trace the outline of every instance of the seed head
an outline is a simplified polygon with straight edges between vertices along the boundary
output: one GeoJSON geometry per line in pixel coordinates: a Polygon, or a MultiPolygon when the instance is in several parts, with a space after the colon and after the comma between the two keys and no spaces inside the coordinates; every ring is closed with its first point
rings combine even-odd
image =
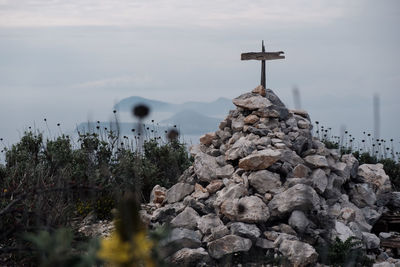
{"type": "Polygon", "coordinates": [[[143,104],[138,104],[140,105],[136,105],[133,109],[132,112],[134,116],[140,119],[142,119],[148,116],[150,112],[150,111],[149,107],[143,104]]]}
{"type": "Polygon", "coordinates": [[[179,136],[179,132],[175,129],[170,129],[167,134],[167,139],[170,141],[176,140],[178,137],[179,136]]]}

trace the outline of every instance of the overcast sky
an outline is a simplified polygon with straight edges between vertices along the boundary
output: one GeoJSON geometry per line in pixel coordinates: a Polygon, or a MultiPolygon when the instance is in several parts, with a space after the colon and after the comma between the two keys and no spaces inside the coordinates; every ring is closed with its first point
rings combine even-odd
{"type": "Polygon", "coordinates": [[[305,1],[243,0],[182,1],[171,0],[0,0],[0,136],[11,143],[17,140],[20,132],[28,126],[44,127],[43,117],[52,125],[61,122],[64,130],[72,130],[77,123],[88,120],[105,120],[109,118],[114,102],[133,95],[177,103],[191,100],[211,101],[221,97],[233,98],[256,87],[260,78],[260,64],[253,61],[240,61],[240,52],[259,51],[263,38],[269,51],[284,51],[287,59],[267,62],[267,86],[273,89],[289,107],[293,107],[292,89],[295,85],[300,89],[302,108],[308,110],[313,121],[318,120],[338,131],[343,124],[356,135],[373,131],[373,94],[379,94],[381,107],[381,135],[386,138],[395,138],[399,141],[400,124],[397,118],[400,112],[400,51],[400,1],[387,1],[362,0],[347,1],[309,0],[305,1]]]}

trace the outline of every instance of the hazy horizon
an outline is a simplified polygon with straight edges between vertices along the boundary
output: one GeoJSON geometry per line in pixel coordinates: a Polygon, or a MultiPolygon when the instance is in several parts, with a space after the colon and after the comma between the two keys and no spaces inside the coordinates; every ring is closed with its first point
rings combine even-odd
{"type": "Polygon", "coordinates": [[[2,95],[0,109],[0,136],[10,144],[18,140],[19,131],[34,124],[44,130],[44,117],[53,128],[60,122],[64,131],[74,129],[76,124],[89,120],[107,120],[112,117],[112,105],[125,97],[138,96],[175,103],[190,101],[213,101],[220,97],[232,98],[251,90],[260,83],[260,63],[253,61],[240,61],[240,53],[260,50],[261,40],[265,40],[267,51],[284,51],[287,59],[267,62],[267,87],[272,88],[288,107],[293,108],[292,88],[296,87],[300,89],[302,108],[308,110],[313,122],[317,120],[339,132],[342,124],[357,137],[364,131],[373,132],[373,95],[380,94],[381,137],[399,139],[400,126],[394,120],[394,116],[400,113],[399,99],[400,69],[400,37],[396,26],[400,24],[400,3],[396,1],[282,1],[189,1],[183,2],[175,0],[157,1],[100,0],[89,1],[0,0],[0,91],[2,95]]]}

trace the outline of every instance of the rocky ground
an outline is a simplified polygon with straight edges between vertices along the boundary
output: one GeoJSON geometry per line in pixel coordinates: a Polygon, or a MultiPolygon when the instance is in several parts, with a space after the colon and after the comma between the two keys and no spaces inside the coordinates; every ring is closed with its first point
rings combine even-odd
{"type": "Polygon", "coordinates": [[[192,148],[191,152],[194,157],[194,164],[180,177],[180,182],[168,189],[157,186],[153,189],[150,203],[143,206],[141,217],[153,228],[168,222],[173,228],[168,239],[163,242],[168,261],[177,266],[217,266],[250,263],[260,266],[265,259],[283,259],[293,266],[308,266],[319,265],[324,249],[337,237],[343,241],[353,236],[361,241],[370,258],[377,262],[374,266],[400,266],[400,262],[393,258],[394,254],[380,247],[381,238],[389,238],[393,233],[380,233],[379,237],[371,232],[372,227],[389,208],[396,209],[400,203],[400,193],[393,193],[389,178],[385,173],[382,165],[359,164],[352,155],[339,155],[337,150],[329,149],[311,134],[312,125],[308,113],[300,110],[288,110],[274,93],[260,86],[232,100],[236,107],[220,124],[218,132],[205,134],[200,140],[201,144],[192,148]]]}

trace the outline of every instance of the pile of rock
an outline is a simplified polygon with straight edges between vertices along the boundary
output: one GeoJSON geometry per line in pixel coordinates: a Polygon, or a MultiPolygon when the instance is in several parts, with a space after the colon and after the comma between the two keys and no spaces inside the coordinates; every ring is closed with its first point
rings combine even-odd
{"type": "Polygon", "coordinates": [[[272,90],[259,87],[232,100],[236,107],[220,124],[218,132],[202,135],[199,145],[193,147],[190,152],[194,157],[194,163],[180,178],[180,182],[168,189],[157,186],[153,189],[150,202],[141,213],[142,217],[152,228],[169,222],[173,229],[168,239],[163,241],[169,261],[178,266],[215,265],[234,258],[237,254],[257,255],[253,251],[287,259],[293,266],[303,266],[315,264],[319,257],[316,247],[323,247],[338,236],[343,241],[352,236],[359,238],[367,250],[379,255],[380,239],[370,232],[374,224],[386,210],[386,204],[392,199],[391,184],[381,165],[360,164],[351,154],[340,156],[336,150],[328,148],[311,134],[312,125],[308,113],[301,110],[288,110],[272,90]]]}

